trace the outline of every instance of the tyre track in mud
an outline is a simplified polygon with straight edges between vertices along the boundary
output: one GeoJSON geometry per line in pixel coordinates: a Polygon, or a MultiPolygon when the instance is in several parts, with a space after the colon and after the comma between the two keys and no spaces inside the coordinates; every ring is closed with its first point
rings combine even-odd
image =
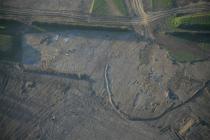
{"type": "Polygon", "coordinates": [[[147,117],[149,118],[139,117],[131,116],[125,112],[120,109],[116,104],[113,99],[113,95],[111,91],[110,84],[111,86],[110,82],[108,72],[111,67],[109,64],[106,64],[104,71],[104,75],[106,90],[108,95],[108,99],[110,104],[112,108],[120,117],[129,121],[154,121],[160,119],[169,113],[173,111],[182,107],[196,98],[202,96],[203,93],[202,93],[205,88],[210,85],[210,80],[207,81],[203,83],[203,85],[195,91],[191,97],[181,103],[177,105],[174,104],[176,103],[173,103],[166,109],[161,113],[157,115],[154,117],[147,117]]]}

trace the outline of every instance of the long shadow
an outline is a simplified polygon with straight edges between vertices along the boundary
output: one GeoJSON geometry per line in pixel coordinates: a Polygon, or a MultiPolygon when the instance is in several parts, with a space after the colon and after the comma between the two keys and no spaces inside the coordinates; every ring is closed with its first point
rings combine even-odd
{"type": "Polygon", "coordinates": [[[79,80],[86,81],[90,83],[94,83],[96,81],[92,79],[91,78],[89,75],[85,74],[79,74],[81,75],[74,73],[66,73],[58,72],[51,70],[43,71],[45,70],[35,69],[37,70],[31,69],[27,69],[23,67],[23,72],[28,73],[30,73],[40,75],[51,76],[55,77],[64,78],[75,80],[79,80]]]}
{"type": "MultiPolygon", "coordinates": [[[[37,58],[35,58],[35,56],[39,56],[38,51],[31,47],[23,44],[22,36],[23,36],[25,32],[34,31],[32,32],[37,32],[37,31],[24,24],[23,24],[20,22],[12,20],[1,20],[0,24],[3,28],[0,29],[0,34],[3,36],[9,36],[11,39],[8,44],[6,43],[2,44],[4,45],[2,46],[6,48],[6,50],[0,50],[0,60],[4,60],[16,62],[22,62],[23,56],[23,55],[28,56],[28,60],[27,63],[35,63],[35,61],[38,62],[37,58]]],[[[4,41],[4,38],[1,39],[4,41]]]]}

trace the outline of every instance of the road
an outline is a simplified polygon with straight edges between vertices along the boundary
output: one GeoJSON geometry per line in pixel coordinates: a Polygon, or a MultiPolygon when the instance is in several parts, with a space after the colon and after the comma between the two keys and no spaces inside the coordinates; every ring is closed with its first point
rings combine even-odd
{"type": "Polygon", "coordinates": [[[134,25],[133,23],[133,27],[136,32],[140,34],[142,34],[142,26],[143,24],[144,36],[145,38],[154,39],[154,37],[151,31],[150,24],[150,23],[160,19],[166,17],[177,14],[187,14],[200,12],[209,11],[209,9],[210,3],[200,3],[194,4],[187,6],[179,8],[175,8],[163,11],[157,11],[153,12],[145,13],[142,0],[130,0],[130,4],[136,15],[139,15],[137,16],[142,18],[139,18],[139,22],[136,22],[136,20],[134,25]]]}
{"type": "Polygon", "coordinates": [[[141,0],[131,0],[131,4],[135,11],[137,16],[132,17],[124,16],[97,16],[87,13],[82,13],[77,11],[57,10],[51,10],[29,9],[9,8],[1,7],[0,10],[0,18],[7,19],[17,19],[17,18],[29,20],[32,22],[38,21],[43,22],[43,19],[45,22],[54,23],[64,23],[68,24],[75,23],[81,23],[90,25],[101,26],[114,26],[118,27],[123,26],[134,26],[137,31],[139,25],[144,25],[145,27],[149,26],[150,23],[165,17],[171,16],[173,14],[181,14],[185,13],[185,14],[201,12],[205,11],[209,11],[210,2],[206,3],[193,4],[189,6],[177,8],[175,8],[163,11],[158,11],[146,13],[144,11],[141,0]]]}

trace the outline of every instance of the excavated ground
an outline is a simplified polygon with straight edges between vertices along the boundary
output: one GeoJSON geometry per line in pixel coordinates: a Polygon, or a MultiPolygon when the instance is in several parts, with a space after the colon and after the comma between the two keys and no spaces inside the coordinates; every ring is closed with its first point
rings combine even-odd
{"type": "Polygon", "coordinates": [[[180,133],[187,139],[191,139],[194,135],[199,138],[208,137],[210,114],[208,111],[209,106],[208,102],[209,98],[210,61],[199,62],[194,64],[173,63],[166,50],[161,49],[157,44],[148,44],[147,42],[139,41],[134,33],[130,32],[115,32],[73,29],[65,32],[43,33],[33,33],[25,34],[23,38],[21,58],[18,63],[14,63],[1,61],[1,94],[0,98],[1,102],[1,117],[0,122],[2,139],[33,139],[37,138],[44,139],[125,139],[176,139],[180,133]],[[183,128],[190,119],[198,121],[195,125],[190,125],[190,130],[187,126],[187,131],[183,128]],[[115,108],[110,103],[107,88],[107,84],[110,89],[115,108]],[[109,64],[109,68],[105,77],[105,66],[109,64]],[[123,119],[122,114],[130,116],[123,119]],[[198,134],[196,130],[204,130],[198,134]],[[106,81],[108,77],[108,84],[106,81]]]}
{"type": "MultiPolygon", "coordinates": [[[[172,60],[167,50],[163,49],[159,45],[154,42],[146,41],[133,32],[127,31],[104,31],[84,29],[67,29],[64,31],[47,31],[40,33],[22,33],[21,42],[18,51],[12,51],[14,55],[1,58],[0,65],[0,139],[7,140],[19,139],[28,140],[33,139],[50,140],[54,139],[91,140],[114,140],[119,139],[126,140],[131,139],[154,140],[208,140],[210,136],[210,114],[209,110],[210,90],[210,61],[208,60],[191,63],[180,63],[172,60]],[[7,57],[15,57],[8,61],[7,57]]],[[[58,1],[35,1],[29,0],[23,6],[33,9],[40,8],[49,9],[68,10],[69,6],[71,10],[81,11],[86,12],[89,6],[89,1],[64,1],[64,3],[58,3],[58,1]],[[49,3],[49,7],[42,7],[42,6],[49,3]]],[[[15,5],[21,9],[23,0],[2,0],[0,4],[4,6],[15,5]]],[[[141,4],[142,0],[133,0],[137,14],[147,16],[141,4]]],[[[151,38],[150,26],[145,24],[142,29],[147,29],[143,35],[151,38]]],[[[169,44],[173,41],[161,39],[169,44]]],[[[138,34],[141,28],[136,26],[138,34]]]]}

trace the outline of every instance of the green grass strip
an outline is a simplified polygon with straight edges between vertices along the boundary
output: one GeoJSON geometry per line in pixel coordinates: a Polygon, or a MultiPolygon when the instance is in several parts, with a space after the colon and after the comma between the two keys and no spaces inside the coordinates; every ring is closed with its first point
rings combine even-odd
{"type": "Polygon", "coordinates": [[[171,0],[151,0],[152,6],[152,8],[169,8],[173,5],[173,1],[171,0]]]}
{"type": "Polygon", "coordinates": [[[172,18],[172,19],[171,23],[173,27],[177,28],[181,26],[182,25],[202,25],[200,26],[205,25],[210,25],[210,13],[197,13],[199,14],[189,15],[185,16],[177,17],[172,18]]]}
{"type": "Polygon", "coordinates": [[[92,12],[93,13],[97,15],[103,15],[101,16],[108,15],[109,10],[108,12],[108,6],[106,1],[104,0],[95,0],[94,3],[94,4],[92,12]]]}
{"type": "Polygon", "coordinates": [[[113,0],[114,3],[119,10],[123,15],[127,15],[128,13],[127,8],[125,4],[125,1],[123,0],[113,0]]]}

